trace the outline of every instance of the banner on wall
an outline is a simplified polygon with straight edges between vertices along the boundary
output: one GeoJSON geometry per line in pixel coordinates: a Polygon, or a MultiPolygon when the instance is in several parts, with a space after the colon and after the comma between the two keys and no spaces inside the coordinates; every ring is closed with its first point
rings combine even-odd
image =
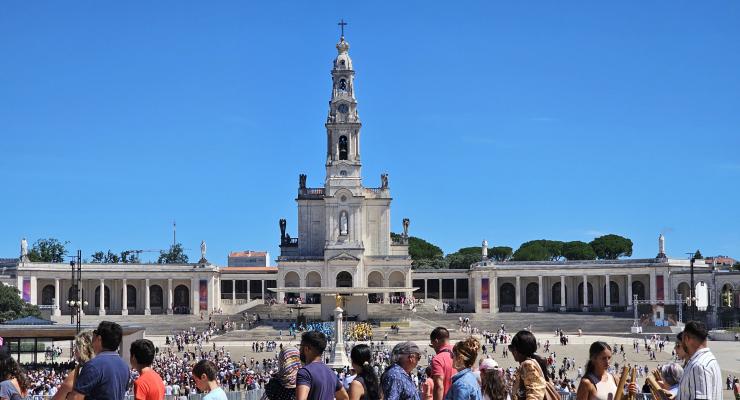
{"type": "Polygon", "coordinates": [[[23,278],[22,289],[22,297],[25,302],[30,302],[31,300],[31,282],[30,278],[23,278]]]}
{"type": "Polygon", "coordinates": [[[659,275],[657,276],[656,277],[656,292],[657,300],[659,301],[663,301],[664,299],[664,279],[663,275],[659,275]]]}
{"type": "Polygon", "coordinates": [[[487,278],[482,278],[481,299],[482,308],[487,309],[490,307],[490,295],[489,291],[490,291],[489,279],[487,278]]]}
{"type": "Polygon", "coordinates": [[[208,280],[200,280],[199,291],[199,309],[202,311],[208,311],[208,280]]]}

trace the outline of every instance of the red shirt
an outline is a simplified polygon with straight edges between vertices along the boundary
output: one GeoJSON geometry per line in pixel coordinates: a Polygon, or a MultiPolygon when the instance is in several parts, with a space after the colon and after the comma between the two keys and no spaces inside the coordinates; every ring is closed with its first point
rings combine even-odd
{"type": "Polygon", "coordinates": [[[441,376],[443,377],[444,387],[444,395],[445,397],[451,386],[451,382],[452,376],[458,371],[453,366],[452,352],[453,346],[448,344],[448,345],[442,347],[432,359],[431,365],[432,371],[432,377],[441,376]]]}
{"type": "Polygon", "coordinates": [[[160,400],[164,399],[165,393],[165,386],[160,376],[152,369],[147,369],[141,374],[139,378],[135,380],[133,384],[134,386],[135,400],[160,400]]]}

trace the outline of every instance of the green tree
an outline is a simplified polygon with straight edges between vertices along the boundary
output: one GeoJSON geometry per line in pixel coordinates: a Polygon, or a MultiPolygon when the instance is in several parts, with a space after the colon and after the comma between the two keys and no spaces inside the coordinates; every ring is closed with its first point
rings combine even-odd
{"type": "MultiPolygon", "coordinates": [[[[444,254],[441,248],[418,237],[411,236],[408,238],[409,250],[409,254],[413,260],[432,259],[439,259],[443,258],[444,254]]],[[[394,233],[391,233],[391,239],[399,243],[402,239],[402,235],[394,233]]]]}
{"type": "Polygon", "coordinates": [[[740,270],[740,262],[737,262],[733,265],[733,269],[738,270],[740,270]]]}
{"type": "Polygon", "coordinates": [[[448,261],[444,258],[435,258],[433,259],[420,259],[412,261],[412,269],[420,269],[418,270],[427,269],[441,269],[448,268],[448,261]]]}
{"type": "Polygon", "coordinates": [[[140,262],[139,255],[137,252],[133,251],[125,250],[127,251],[122,251],[120,254],[120,258],[122,263],[138,263],[140,262]]]}
{"type": "Polygon", "coordinates": [[[611,234],[607,235],[601,236],[593,240],[590,244],[599,259],[615,260],[623,256],[630,257],[632,253],[633,242],[629,239],[618,235],[611,234]]]}
{"type": "MultiPolygon", "coordinates": [[[[448,254],[445,258],[450,269],[469,269],[472,264],[476,263],[481,261],[481,251],[479,247],[477,253],[469,251],[460,252],[460,251],[454,253],[448,254]]],[[[466,250],[465,248],[460,250],[466,250]]]]}
{"type": "Polygon", "coordinates": [[[697,260],[701,259],[705,259],[704,258],[701,253],[700,250],[696,250],[696,252],[694,254],[693,258],[697,260]]]}
{"type": "Polygon", "coordinates": [[[28,254],[30,261],[35,262],[40,262],[59,263],[64,262],[64,258],[67,253],[65,246],[70,242],[61,242],[54,238],[48,238],[46,239],[38,239],[33,245],[28,254]]]}
{"type": "Polygon", "coordinates": [[[489,249],[488,253],[490,258],[493,258],[495,261],[502,262],[510,260],[513,254],[513,248],[506,246],[499,246],[490,248],[489,249]]]}
{"type": "Polygon", "coordinates": [[[527,242],[521,246],[515,251],[513,255],[512,260],[517,261],[546,261],[551,260],[551,254],[546,247],[539,243],[535,243],[527,242]]]}
{"type": "MultiPolygon", "coordinates": [[[[559,241],[540,239],[542,240],[535,240],[526,242],[521,245],[520,248],[521,249],[531,246],[536,245],[540,246],[546,250],[548,254],[548,256],[540,261],[556,261],[562,259],[562,252],[563,242],[559,241]]],[[[531,252],[527,251],[526,253],[532,255],[538,254],[539,249],[535,250],[537,251],[531,252]]],[[[536,261],[534,260],[526,260],[529,261],[536,261]]]]}
{"type": "Polygon", "coordinates": [[[562,255],[568,260],[596,260],[596,254],[591,246],[587,243],[580,241],[572,241],[563,243],[562,251],[562,255]]]}
{"type": "Polygon", "coordinates": [[[188,257],[185,253],[181,243],[177,243],[172,245],[168,251],[160,251],[160,255],[157,262],[160,264],[181,264],[188,263],[188,257]]]}
{"type": "Polygon", "coordinates": [[[17,289],[13,287],[0,284],[0,322],[21,318],[28,316],[40,316],[40,312],[37,306],[26,303],[21,298],[17,289]]]}
{"type": "Polygon", "coordinates": [[[100,263],[115,264],[120,263],[121,259],[118,254],[114,253],[110,250],[106,252],[100,251],[96,252],[91,255],[91,263],[100,263]]]}

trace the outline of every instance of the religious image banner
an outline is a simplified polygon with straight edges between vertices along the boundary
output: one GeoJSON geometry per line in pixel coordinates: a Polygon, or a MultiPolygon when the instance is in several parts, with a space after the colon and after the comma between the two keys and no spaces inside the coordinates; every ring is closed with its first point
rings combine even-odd
{"type": "Polygon", "coordinates": [[[25,302],[30,302],[31,300],[31,282],[30,278],[23,278],[22,289],[22,297],[25,302]]]}
{"type": "Polygon", "coordinates": [[[657,300],[662,302],[665,298],[664,297],[664,278],[662,275],[658,275],[657,277],[656,275],[656,282],[657,300]]]}
{"type": "Polygon", "coordinates": [[[482,303],[482,308],[487,310],[490,306],[490,296],[489,289],[490,291],[489,279],[487,278],[482,278],[481,299],[482,303]]]}
{"type": "Polygon", "coordinates": [[[199,289],[199,309],[202,311],[208,311],[208,280],[200,280],[199,289]]]}

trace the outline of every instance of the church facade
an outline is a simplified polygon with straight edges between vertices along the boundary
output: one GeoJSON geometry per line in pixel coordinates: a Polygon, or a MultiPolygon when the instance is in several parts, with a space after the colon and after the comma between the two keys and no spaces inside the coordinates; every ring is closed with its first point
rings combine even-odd
{"type": "Polygon", "coordinates": [[[325,178],[321,187],[307,187],[307,175],[300,174],[296,201],[298,210],[297,237],[292,237],[286,232],[287,220],[280,220],[281,235],[280,254],[278,258],[278,299],[302,297],[310,302],[319,302],[320,294],[311,292],[311,288],[333,289],[338,288],[398,288],[398,292],[368,292],[369,301],[378,301],[393,294],[410,296],[411,272],[411,260],[408,253],[408,219],[403,219],[404,233],[395,239],[391,239],[391,196],[387,174],[381,175],[379,187],[366,187],[363,182],[361,155],[361,126],[355,88],[355,71],[349,53],[349,44],[342,35],[336,47],[339,55],[333,61],[330,102],[326,124],[326,151],[325,178]]]}

